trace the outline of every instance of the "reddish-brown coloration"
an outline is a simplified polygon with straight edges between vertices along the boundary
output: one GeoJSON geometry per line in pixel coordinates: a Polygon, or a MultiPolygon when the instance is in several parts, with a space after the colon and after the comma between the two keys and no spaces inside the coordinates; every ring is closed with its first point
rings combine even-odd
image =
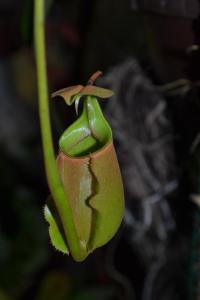
{"type": "Polygon", "coordinates": [[[81,85],[77,85],[73,86],[59,90],[53,93],[52,93],[51,97],[53,98],[58,96],[63,97],[67,104],[70,105],[74,102],[72,102],[70,101],[72,96],[73,96],[78,93],[83,89],[83,86],[81,85]]]}
{"type": "Polygon", "coordinates": [[[87,85],[93,85],[94,83],[97,79],[97,78],[103,74],[101,70],[100,72],[99,70],[95,72],[89,79],[87,83],[87,85]]]}
{"type": "Polygon", "coordinates": [[[95,248],[102,246],[110,240],[117,230],[120,225],[123,216],[124,206],[124,202],[123,187],[118,162],[112,141],[111,142],[98,151],[84,157],[70,157],[61,152],[58,154],[57,162],[59,171],[64,187],[66,194],[68,195],[77,232],[81,245],[91,251],[95,248]]]}

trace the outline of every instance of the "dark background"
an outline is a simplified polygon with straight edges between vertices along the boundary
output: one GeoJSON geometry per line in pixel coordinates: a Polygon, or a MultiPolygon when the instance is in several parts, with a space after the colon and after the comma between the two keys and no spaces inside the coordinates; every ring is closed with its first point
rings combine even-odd
{"type": "MultiPolygon", "coordinates": [[[[126,201],[126,209],[123,223],[116,237],[104,247],[97,250],[83,263],[75,263],[72,259],[57,252],[50,244],[48,233],[48,226],[43,217],[43,208],[49,193],[45,176],[38,115],[33,33],[33,0],[0,0],[0,167],[1,175],[0,186],[1,198],[0,221],[0,300],[130,300],[170,300],[199,299],[200,295],[199,263],[200,247],[200,219],[198,201],[198,194],[200,190],[200,148],[199,144],[200,118],[199,80],[200,74],[200,51],[198,47],[200,39],[200,8],[197,0],[122,0],[53,0],[46,1],[46,32],[49,92],[78,83],[84,84],[90,75],[98,69],[102,70],[105,74],[96,84],[114,89],[115,95],[107,104],[102,103],[104,111],[113,128],[113,134],[124,182],[126,201]]],[[[74,108],[68,108],[60,98],[51,101],[52,120],[56,151],[59,136],[63,131],[75,118],[74,108]]]]}

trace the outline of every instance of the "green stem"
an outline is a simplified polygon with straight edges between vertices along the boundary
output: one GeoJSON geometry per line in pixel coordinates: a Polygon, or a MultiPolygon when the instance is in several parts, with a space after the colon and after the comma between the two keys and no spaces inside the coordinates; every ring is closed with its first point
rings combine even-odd
{"type": "Polygon", "coordinates": [[[45,13],[44,0],[35,0],[34,25],[35,49],[38,88],[39,108],[40,121],[42,140],[45,164],[46,173],[49,186],[50,190],[55,201],[56,206],[62,222],[63,227],[67,240],[70,251],[73,255],[75,259],[81,261],[87,256],[84,250],[80,246],[75,227],[73,220],[72,214],[67,197],[64,191],[63,187],[57,168],[54,151],[52,137],[51,128],[49,107],[48,98],[48,90],[47,79],[46,62],[45,39],[45,31],[44,27],[45,19],[45,13]]]}

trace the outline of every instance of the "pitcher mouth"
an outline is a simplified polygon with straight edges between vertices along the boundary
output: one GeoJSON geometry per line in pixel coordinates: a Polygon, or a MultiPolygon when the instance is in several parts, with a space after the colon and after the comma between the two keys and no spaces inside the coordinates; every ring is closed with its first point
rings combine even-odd
{"type": "Polygon", "coordinates": [[[90,151],[84,155],[75,156],[64,153],[60,148],[59,154],[60,156],[61,154],[64,159],[66,158],[75,160],[88,159],[88,157],[99,157],[97,156],[102,155],[112,147],[113,147],[113,141],[111,141],[113,140],[109,141],[102,146],[100,147],[95,151],[90,151]]]}

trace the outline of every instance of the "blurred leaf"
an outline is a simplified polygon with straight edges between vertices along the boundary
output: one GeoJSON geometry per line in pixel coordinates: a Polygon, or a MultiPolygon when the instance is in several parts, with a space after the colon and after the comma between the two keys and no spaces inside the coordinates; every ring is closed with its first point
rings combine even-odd
{"type": "Polygon", "coordinates": [[[22,48],[14,53],[10,61],[11,68],[13,79],[13,80],[15,87],[17,93],[20,98],[30,104],[35,104],[37,99],[36,94],[36,80],[35,67],[32,58],[32,54],[29,48],[22,48]]]}
{"type": "Polygon", "coordinates": [[[97,286],[93,287],[88,287],[87,289],[76,292],[78,293],[71,299],[74,300],[115,300],[119,299],[119,291],[116,287],[108,286],[97,286]]]}
{"type": "Polygon", "coordinates": [[[11,298],[6,295],[1,289],[0,291],[0,300],[11,300],[11,298]]]}
{"type": "Polygon", "coordinates": [[[36,199],[33,190],[30,190],[24,187],[15,187],[15,190],[11,192],[7,191],[7,199],[9,199],[4,207],[1,215],[0,224],[2,229],[2,233],[0,239],[1,252],[5,251],[6,253],[0,255],[0,267],[1,271],[0,276],[0,285],[14,297],[20,296],[26,288],[31,276],[45,263],[48,258],[48,254],[47,250],[48,244],[48,238],[42,214],[42,209],[36,205],[36,199]]]}
{"type": "Polygon", "coordinates": [[[70,284],[68,276],[65,273],[57,271],[53,271],[55,272],[48,273],[44,279],[42,281],[37,295],[35,299],[36,300],[65,300],[69,299],[68,297],[70,288],[70,284]]]}
{"type": "Polygon", "coordinates": [[[21,20],[21,33],[23,41],[26,42],[30,43],[31,39],[32,39],[33,29],[33,0],[26,0],[25,2],[24,0],[23,11],[23,12],[21,20]]]}

